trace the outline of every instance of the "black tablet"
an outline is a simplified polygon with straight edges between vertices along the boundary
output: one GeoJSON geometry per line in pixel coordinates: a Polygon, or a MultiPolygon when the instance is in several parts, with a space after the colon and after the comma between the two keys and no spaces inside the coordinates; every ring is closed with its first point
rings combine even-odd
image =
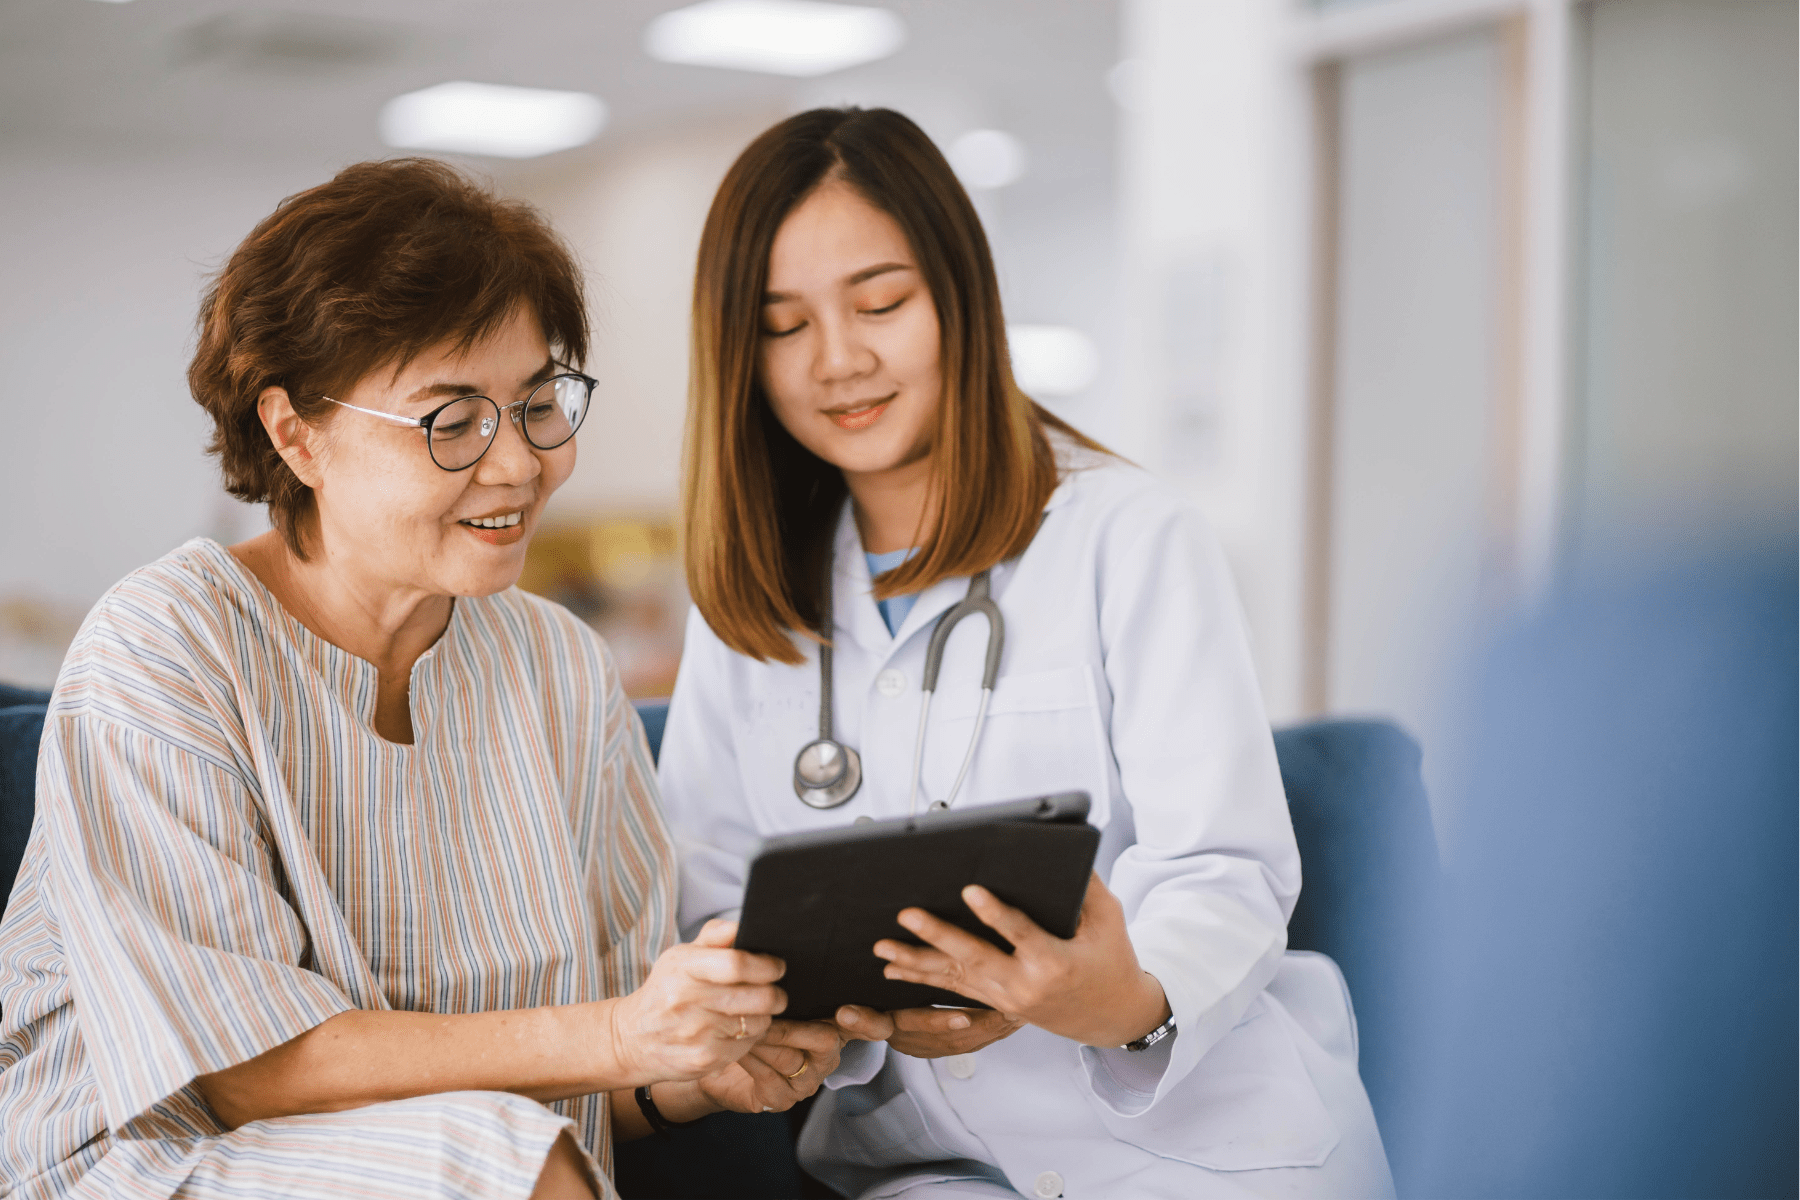
{"type": "Polygon", "coordinates": [[[765,841],[750,867],[736,947],[780,956],[788,966],[781,984],[790,999],[783,1016],[795,1019],[829,1018],[841,1004],[856,1003],[883,1010],[940,1005],[986,1007],[972,1000],[937,988],[883,978],[884,962],[872,953],[875,942],[888,937],[915,945],[921,942],[895,922],[900,910],[915,905],[1009,951],[1011,945],[976,917],[959,895],[965,886],[978,883],[1058,937],[1073,937],[1100,834],[1086,821],[1090,798],[1082,791],[772,838],[765,841]]]}

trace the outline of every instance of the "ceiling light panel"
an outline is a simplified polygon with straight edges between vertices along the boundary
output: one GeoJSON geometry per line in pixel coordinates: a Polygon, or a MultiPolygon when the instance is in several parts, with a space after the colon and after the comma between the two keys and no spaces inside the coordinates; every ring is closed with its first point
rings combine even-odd
{"type": "Polygon", "coordinates": [[[966,187],[976,190],[988,190],[1006,187],[1021,178],[1027,169],[1027,154],[1023,143],[1011,134],[998,130],[980,129],[965,133],[953,141],[948,149],[947,157],[953,169],[966,187]]]}
{"type": "Polygon", "coordinates": [[[886,9],[800,0],[707,0],[663,14],[650,23],[645,36],[645,52],[660,61],[796,76],[815,76],[883,58],[897,51],[906,39],[905,27],[897,15],[886,9]]]}
{"type": "Polygon", "coordinates": [[[606,121],[606,105],[592,94],[457,81],[449,82],[393,98],[382,108],[379,130],[385,143],[396,148],[430,150],[510,158],[535,157],[583,145],[598,135],[606,121]]]}

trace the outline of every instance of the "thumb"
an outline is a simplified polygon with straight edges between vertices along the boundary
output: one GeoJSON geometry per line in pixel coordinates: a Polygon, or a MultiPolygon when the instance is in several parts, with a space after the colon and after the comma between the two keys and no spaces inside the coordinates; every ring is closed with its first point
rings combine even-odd
{"type": "Polygon", "coordinates": [[[735,938],[738,926],[738,922],[719,919],[714,919],[707,922],[696,936],[694,944],[701,946],[727,948],[731,947],[735,938]]]}

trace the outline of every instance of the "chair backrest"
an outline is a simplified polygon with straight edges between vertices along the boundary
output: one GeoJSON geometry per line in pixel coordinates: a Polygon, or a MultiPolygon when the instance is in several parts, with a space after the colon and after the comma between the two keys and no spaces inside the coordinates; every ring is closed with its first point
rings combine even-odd
{"type": "Polygon", "coordinates": [[[36,764],[50,694],[0,685],[0,914],[4,913],[29,835],[34,812],[36,764]]]}
{"type": "Polygon", "coordinates": [[[1438,850],[1420,772],[1421,752],[1416,742],[1391,722],[1376,720],[1327,720],[1276,731],[1275,745],[1302,863],[1303,888],[1289,925],[1289,948],[1328,953],[1344,972],[1357,1014],[1361,1073],[1378,1121],[1394,1115],[1402,1096],[1404,1057],[1413,1043],[1412,1023],[1416,1017],[1415,968],[1440,889],[1438,850]]]}

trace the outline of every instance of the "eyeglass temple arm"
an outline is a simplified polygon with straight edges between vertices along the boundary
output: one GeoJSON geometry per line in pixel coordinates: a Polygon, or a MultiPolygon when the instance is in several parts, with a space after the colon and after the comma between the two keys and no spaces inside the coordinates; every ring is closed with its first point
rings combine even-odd
{"type": "Polygon", "coordinates": [[[365,414],[370,415],[401,425],[418,428],[422,428],[425,424],[421,419],[404,417],[393,414],[349,404],[327,396],[321,396],[327,401],[365,414]]]}

